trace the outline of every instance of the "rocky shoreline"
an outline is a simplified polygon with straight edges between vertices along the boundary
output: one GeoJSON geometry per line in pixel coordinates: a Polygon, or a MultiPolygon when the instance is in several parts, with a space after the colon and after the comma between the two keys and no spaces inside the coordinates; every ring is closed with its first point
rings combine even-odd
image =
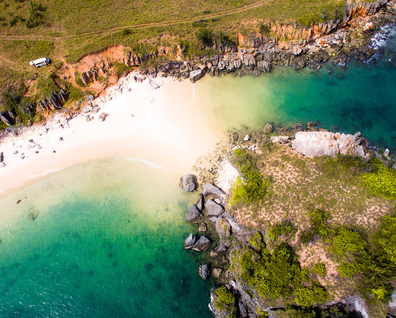
{"type": "MultiPolygon", "coordinates": [[[[283,25],[275,23],[271,26],[271,31],[274,37],[264,36],[258,33],[247,37],[238,33],[238,42],[235,46],[215,45],[210,49],[219,50],[221,54],[211,56],[197,57],[180,61],[160,61],[158,66],[152,66],[142,70],[143,74],[146,74],[153,78],[157,77],[172,77],[179,80],[188,79],[194,82],[200,79],[206,74],[213,76],[220,76],[224,74],[232,73],[237,76],[250,75],[257,75],[271,71],[274,67],[293,66],[297,69],[307,67],[318,70],[324,63],[347,65],[351,60],[374,61],[370,59],[379,49],[371,43],[371,37],[383,26],[396,21],[396,5],[395,1],[381,0],[370,4],[351,5],[347,10],[343,19],[319,24],[309,28],[300,28],[294,25],[283,25]]],[[[122,60],[127,66],[140,66],[142,62],[156,59],[157,54],[152,54],[142,57],[138,57],[131,53],[122,60]]]]}
{"type": "MultiPolygon", "coordinates": [[[[230,312],[218,309],[215,304],[218,300],[217,290],[218,286],[224,286],[236,296],[235,309],[236,317],[261,317],[257,312],[264,309],[272,318],[272,313],[285,308],[279,307],[262,308],[258,298],[252,296],[256,292],[236,278],[230,270],[230,254],[238,250],[238,246],[248,244],[252,234],[256,232],[245,228],[239,224],[229,211],[233,208],[228,205],[228,197],[235,181],[239,174],[238,170],[229,160],[234,149],[243,148],[260,153],[260,145],[276,143],[289,146],[304,156],[312,157],[325,155],[333,157],[339,154],[349,154],[363,157],[367,162],[374,154],[389,167],[396,169],[395,159],[390,159],[388,149],[382,154],[370,148],[368,142],[358,133],[353,135],[340,133],[331,133],[310,123],[305,127],[298,123],[291,128],[280,128],[275,132],[273,123],[268,123],[261,131],[239,134],[235,132],[231,133],[229,140],[221,144],[212,152],[200,159],[194,168],[197,172],[197,176],[193,175],[182,176],[180,184],[181,188],[186,191],[197,191],[201,192],[198,202],[190,207],[185,216],[186,221],[196,224],[199,229],[200,237],[191,234],[186,240],[184,245],[186,250],[192,249],[199,253],[208,251],[206,261],[199,266],[198,272],[203,280],[208,280],[212,276],[216,287],[212,288],[209,307],[214,317],[219,318],[229,317],[230,312]]],[[[318,307],[325,310],[334,307],[354,313],[359,317],[369,317],[365,304],[362,298],[354,296],[336,301],[330,301],[318,307]]],[[[389,311],[396,310],[394,303],[389,303],[389,311]]]]}

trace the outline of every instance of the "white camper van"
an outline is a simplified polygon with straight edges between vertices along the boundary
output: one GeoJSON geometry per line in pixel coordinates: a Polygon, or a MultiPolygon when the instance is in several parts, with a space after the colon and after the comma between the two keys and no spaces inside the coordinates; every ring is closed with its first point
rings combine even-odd
{"type": "Polygon", "coordinates": [[[38,59],[30,62],[30,65],[32,65],[36,67],[36,68],[46,65],[50,63],[50,59],[45,57],[38,59]]]}

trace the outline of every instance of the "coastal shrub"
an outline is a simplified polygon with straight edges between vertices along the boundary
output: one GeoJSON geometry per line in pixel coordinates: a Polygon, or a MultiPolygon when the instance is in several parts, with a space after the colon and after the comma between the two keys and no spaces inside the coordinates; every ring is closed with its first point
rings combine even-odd
{"type": "Polygon", "coordinates": [[[215,305],[219,310],[223,310],[226,307],[235,303],[235,295],[231,292],[227,290],[225,286],[220,286],[222,287],[217,288],[215,292],[218,298],[216,302],[215,301],[215,305]]]}
{"type": "Polygon", "coordinates": [[[340,255],[344,255],[347,253],[353,253],[363,251],[367,248],[367,243],[363,240],[358,232],[348,229],[344,227],[341,227],[337,229],[333,239],[333,246],[332,250],[335,254],[340,255]]]}
{"type": "Polygon", "coordinates": [[[204,27],[202,27],[198,29],[195,34],[198,40],[202,42],[205,46],[212,46],[213,44],[213,39],[214,35],[212,31],[204,27]]]}
{"type": "Polygon", "coordinates": [[[67,102],[70,102],[77,101],[83,98],[84,96],[84,92],[80,89],[74,86],[70,83],[66,83],[66,85],[65,85],[68,91],[68,93],[67,98],[68,98],[67,102]]]}
{"type": "Polygon", "coordinates": [[[243,177],[238,177],[236,181],[232,190],[230,202],[232,205],[239,203],[246,204],[250,204],[255,201],[259,201],[263,199],[267,191],[269,185],[269,181],[262,176],[251,154],[244,149],[236,149],[231,157],[231,161],[239,167],[240,173],[243,177]]]}
{"type": "Polygon", "coordinates": [[[267,36],[269,35],[271,30],[270,31],[270,27],[266,24],[261,24],[260,27],[260,32],[263,36],[267,36]]]}
{"type": "Polygon", "coordinates": [[[380,232],[376,235],[375,239],[375,243],[378,249],[385,254],[388,259],[392,262],[396,264],[396,217],[388,215],[384,218],[381,228],[380,232]]]}
{"type": "Polygon", "coordinates": [[[358,262],[354,261],[356,262],[346,263],[342,263],[338,266],[337,270],[341,277],[349,278],[353,278],[354,275],[360,273],[364,272],[364,269],[362,264],[358,262]]]}
{"type": "Polygon", "coordinates": [[[299,238],[300,242],[304,244],[311,242],[314,240],[314,233],[311,231],[304,231],[300,233],[299,238]]]}
{"type": "Polygon", "coordinates": [[[304,307],[308,307],[319,304],[324,303],[329,299],[329,294],[327,290],[322,286],[318,285],[314,285],[310,287],[301,287],[295,290],[294,292],[295,298],[295,302],[299,305],[303,306],[304,307]]]}
{"type": "Polygon", "coordinates": [[[115,62],[114,63],[115,75],[118,77],[120,77],[128,73],[132,68],[123,63],[115,62]]]}
{"type": "Polygon", "coordinates": [[[385,286],[383,285],[382,285],[375,288],[371,289],[371,291],[375,297],[378,301],[385,301],[388,295],[388,292],[385,286]]]}
{"type": "Polygon", "coordinates": [[[284,222],[277,224],[270,228],[267,232],[269,238],[274,241],[280,236],[285,234],[286,235],[292,234],[291,235],[295,234],[296,230],[296,228],[292,225],[290,221],[284,221],[284,222]]]}
{"type": "Polygon", "coordinates": [[[327,222],[330,217],[330,216],[329,212],[321,209],[316,209],[310,212],[309,211],[309,216],[313,234],[322,237],[323,240],[326,240],[332,234],[333,230],[327,226],[327,222]]]}
{"type": "Polygon", "coordinates": [[[281,297],[286,299],[295,296],[296,302],[301,305],[307,305],[310,300],[313,303],[318,303],[326,301],[328,297],[327,291],[317,284],[311,284],[311,287],[306,287],[309,283],[309,271],[306,269],[302,270],[296,254],[289,244],[283,242],[275,246],[271,254],[263,240],[257,236],[255,240],[255,246],[259,245],[259,251],[255,247],[255,251],[248,250],[239,255],[238,264],[242,272],[240,276],[245,282],[255,287],[261,297],[275,299],[281,297]]]}
{"type": "Polygon", "coordinates": [[[314,266],[313,271],[318,275],[323,277],[326,276],[327,272],[326,267],[324,263],[316,263],[314,266]]]}
{"type": "Polygon", "coordinates": [[[338,154],[336,158],[337,161],[341,166],[344,170],[348,170],[353,174],[357,174],[362,172],[368,169],[368,165],[364,160],[363,158],[359,156],[355,156],[347,154],[346,155],[340,154],[338,154]]]}
{"type": "Polygon", "coordinates": [[[373,159],[370,163],[372,169],[372,173],[367,173],[362,176],[364,185],[367,189],[371,191],[374,195],[379,196],[383,196],[388,199],[396,200],[396,170],[394,169],[385,167],[381,161],[377,158],[373,159]]]}

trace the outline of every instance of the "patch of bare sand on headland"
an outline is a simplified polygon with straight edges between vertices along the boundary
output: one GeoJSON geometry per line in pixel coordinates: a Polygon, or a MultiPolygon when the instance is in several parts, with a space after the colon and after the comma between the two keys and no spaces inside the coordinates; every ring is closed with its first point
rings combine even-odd
{"type": "Polygon", "coordinates": [[[140,84],[133,81],[133,73],[119,80],[118,84],[106,90],[106,97],[101,97],[93,102],[102,108],[97,114],[93,114],[94,120],[87,122],[84,115],[80,115],[68,121],[58,113],[45,126],[37,125],[27,129],[22,135],[15,137],[8,137],[0,141],[0,152],[4,153],[5,167],[0,168],[0,195],[2,196],[35,180],[40,176],[61,169],[93,160],[105,158],[133,158],[150,161],[167,168],[186,173],[192,171],[192,166],[199,157],[214,147],[221,134],[205,125],[204,111],[194,101],[193,85],[190,81],[177,82],[172,79],[155,79],[156,83],[162,86],[154,90],[147,79],[140,84]],[[104,122],[99,121],[98,117],[103,112],[108,114],[104,122]],[[121,83],[122,92],[118,89],[121,83]],[[24,159],[20,158],[23,152],[24,159]]]}

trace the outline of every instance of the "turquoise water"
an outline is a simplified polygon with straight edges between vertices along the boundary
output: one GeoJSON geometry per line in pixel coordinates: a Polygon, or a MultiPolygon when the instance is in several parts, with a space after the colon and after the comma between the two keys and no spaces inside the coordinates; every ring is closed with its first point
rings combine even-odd
{"type": "Polygon", "coordinates": [[[198,276],[196,261],[183,248],[183,240],[193,229],[182,217],[196,196],[185,193],[178,187],[178,178],[172,171],[151,168],[145,164],[122,160],[118,161],[98,161],[68,169],[4,198],[0,202],[3,211],[10,212],[11,216],[3,217],[0,223],[0,311],[0,317],[211,317],[208,307],[210,284],[202,281],[198,276]],[[33,221],[29,216],[30,212],[38,217],[33,221]]]}
{"type": "Polygon", "coordinates": [[[205,77],[202,81],[195,84],[197,95],[201,96],[201,102],[211,109],[212,125],[220,125],[223,131],[235,129],[239,130],[245,126],[251,129],[262,129],[266,122],[273,122],[286,126],[292,126],[298,122],[303,124],[312,121],[329,130],[353,133],[359,131],[376,146],[393,148],[396,146],[396,132],[395,128],[396,108],[396,68],[392,63],[384,62],[377,65],[355,64],[345,68],[339,66],[325,65],[320,71],[306,70],[296,71],[289,68],[279,68],[270,74],[266,74],[256,77],[245,77],[239,78],[229,75],[218,78],[205,77]]]}

